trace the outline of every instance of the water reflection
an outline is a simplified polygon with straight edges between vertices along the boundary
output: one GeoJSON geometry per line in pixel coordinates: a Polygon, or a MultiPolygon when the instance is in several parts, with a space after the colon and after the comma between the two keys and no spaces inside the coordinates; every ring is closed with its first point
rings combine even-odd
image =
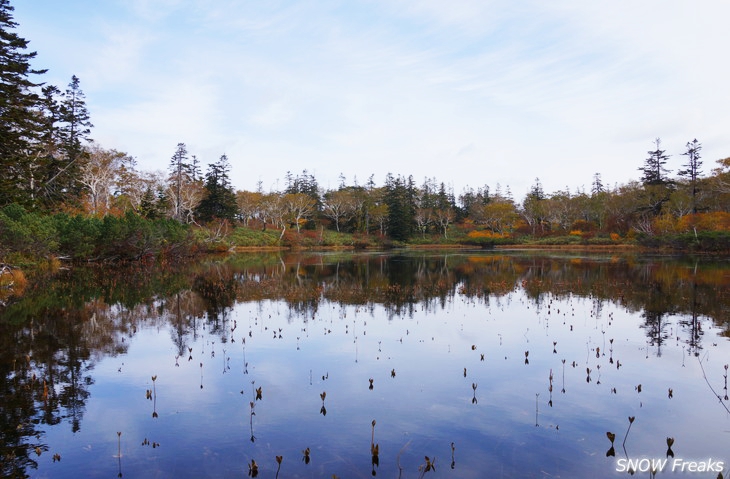
{"type": "MultiPolygon", "coordinates": [[[[188,369],[198,369],[200,394],[221,389],[217,373],[231,371],[231,358],[242,357],[237,376],[253,377],[240,389],[249,443],[258,444],[254,432],[268,429],[275,413],[264,404],[281,397],[284,386],[261,372],[278,363],[264,355],[273,350],[292,358],[287,345],[322,347],[316,376],[329,379],[329,358],[351,353],[363,376],[355,382],[381,407],[392,396],[404,395],[397,388],[407,380],[412,394],[446,387],[475,408],[477,418],[505,396],[493,386],[509,389],[511,382],[495,364],[522,358],[524,380],[529,382],[534,370],[544,367],[535,379],[541,391],[522,391],[520,401],[530,402],[534,393],[535,427],[560,429],[540,406],[551,408],[560,401],[553,395],[554,370],[561,369],[561,393],[566,396],[566,369],[586,370],[585,385],[571,384],[570,389],[598,387],[602,381],[634,411],[645,407],[639,383],[631,396],[616,375],[630,351],[614,359],[614,338],[609,335],[624,331],[618,312],[638,314],[645,341],[639,354],[648,360],[681,349],[683,366],[719,342],[716,334],[706,335],[708,328],[730,337],[727,311],[730,301],[730,277],[725,263],[695,260],[674,261],[633,257],[587,257],[448,253],[422,253],[403,255],[370,254],[246,255],[160,268],[145,264],[118,270],[87,268],[64,272],[60,278],[40,284],[0,312],[0,392],[3,420],[0,429],[0,452],[3,477],[25,477],[57,457],[49,436],[64,428],[74,436],[84,433],[84,419],[97,378],[96,366],[114,357],[118,375],[126,374],[129,347],[145,330],[168,333],[175,356],[170,363],[183,376],[188,369]],[[471,325],[472,318],[509,314],[535,314],[539,323],[522,326],[515,317],[509,331],[496,326],[491,337],[471,325]],[[451,314],[448,331],[437,324],[425,324],[429,315],[451,314]],[[435,363],[413,351],[433,343],[435,363]],[[449,374],[445,367],[454,356],[469,367],[458,366],[449,374]],[[395,325],[387,342],[380,316],[395,325]],[[472,356],[451,350],[464,340],[472,356]],[[574,327],[589,332],[577,345],[574,327]],[[474,340],[492,341],[477,348],[474,340]]],[[[374,419],[371,433],[369,474],[375,474],[396,456],[398,469],[408,458],[410,439],[386,435],[376,444],[374,419]],[[380,456],[383,449],[402,453],[380,456]]],[[[326,421],[363,402],[362,394],[344,396],[336,387],[348,387],[340,370],[328,393],[319,388],[320,421],[326,421]]],[[[161,394],[158,412],[157,372],[153,369],[147,397],[152,403],[152,418],[162,423],[173,387],[161,394]]],[[[472,436],[498,438],[497,429],[476,432],[468,419],[456,426],[460,443],[472,436]]],[[[422,472],[435,470],[435,455],[420,450],[409,459],[427,457],[416,463],[422,472]]],[[[310,464],[310,446],[294,444],[286,456],[303,455],[302,464],[310,464]]],[[[453,438],[443,437],[446,453],[455,469],[453,438]]],[[[255,477],[263,461],[247,460],[249,474],[255,477]]],[[[496,460],[472,449],[473,462],[496,460]]],[[[123,433],[115,429],[120,469],[123,433]]],[[[508,408],[500,427],[514,427],[506,418],[515,413],[508,408]]],[[[292,364],[283,362],[277,371],[285,377],[292,364]]],[[[308,369],[308,386],[320,388],[320,381],[312,382],[312,369],[308,369]]],[[[447,412],[455,407],[450,400],[437,406],[447,412]]],[[[674,387],[662,389],[665,399],[672,399],[674,387]]],[[[727,372],[724,368],[724,395],[727,399],[727,372]]],[[[330,469],[312,472],[330,476],[330,469]]],[[[479,474],[461,471],[461,478],[479,474]]]]}

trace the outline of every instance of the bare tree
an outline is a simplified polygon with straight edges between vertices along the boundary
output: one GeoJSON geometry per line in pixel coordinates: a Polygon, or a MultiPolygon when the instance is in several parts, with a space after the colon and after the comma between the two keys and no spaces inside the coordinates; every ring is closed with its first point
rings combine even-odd
{"type": "Polygon", "coordinates": [[[82,166],[79,179],[80,183],[85,186],[88,193],[91,214],[106,214],[110,208],[110,203],[115,191],[115,187],[118,181],[118,176],[123,159],[128,155],[114,150],[107,150],[94,143],[88,149],[88,159],[82,166]]]}
{"type": "Polygon", "coordinates": [[[324,202],[322,214],[334,221],[338,232],[340,231],[340,222],[351,218],[355,211],[358,203],[352,192],[344,189],[340,190],[328,192],[324,196],[324,202]]]}
{"type": "Polygon", "coordinates": [[[298,232],[300,231],[301,224],[314,213],[316,206],[315,200],[309,195],[302,193],[290,193],[284,195],[284,202],[288,219],[295,224],[298,232]]]}
{"type": "Polygon", "coordinates": [[[262,211],[264,194],[260,192],[238,191],[236,194],[236,201],[238,209],[238,212],[245,226],[248,226],[250,221],[264,216],[262,211]]]}

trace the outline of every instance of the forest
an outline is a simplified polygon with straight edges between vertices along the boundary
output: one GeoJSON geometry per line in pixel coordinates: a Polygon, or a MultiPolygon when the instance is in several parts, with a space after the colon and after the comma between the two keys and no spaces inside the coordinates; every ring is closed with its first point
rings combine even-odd
{"type": "Polygon", "coordinates": [[[140,171],[132,154],[97,144],[92,137],[93,125],[79,77],[73,75],[65,89],[43,83],[44,71],[31,66],[37,52],[28,51],[29,41],[17,35],[10,0],[0,0],[0,263],[5,271],[38,258],[117,261],[186,254],[204,250],[224,251],[242,247],[384,247],[412,244],[452,244],[482,246],[523,243],[578,245],[636,244],[654,248],[663,247],[686,251],[730,252],[730,158],[720,159],[703,169],[701,141],[690,138],[680,159],[670,157],[657,137],[627,177],[640,176],[623,184],[607,186],[596,171],[589,191],[581,189],[545,192],[538,177],[524,198],[514,198],[508,186],[488,186],[488,178],[477,188],[468,187],[459,192],[436,178],[415,179],[412,175],[389,174],[379,183],[372,175],[363,185],[342,178],[336,189],[323,189],[307,170],[298,173],[286,172],[281,191],[238,191],[230,180],[231,164],[226,154],[208,164],[204,172],[197,155],[189,152],[184,142],[172,146],[166,171],[140,171]]]}

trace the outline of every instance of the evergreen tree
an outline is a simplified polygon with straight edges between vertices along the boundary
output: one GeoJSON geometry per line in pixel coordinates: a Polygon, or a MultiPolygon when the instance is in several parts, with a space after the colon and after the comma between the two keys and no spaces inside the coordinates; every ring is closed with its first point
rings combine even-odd
{"type": "Polygon", "coordinates": [[[594,175],[591,190],[591,194],[594,196],[604,192],[605,190],[600,173],[596,172],[594,175]]]}
{"type": "Polygon", "coordinates": [[[40,96],[33,90],[40,85],[32,80],[33,76],[43,74],[47,70],[38,70],[31,68],[30,64],[37,52],[26,52],[29,42],[12,31],[18,25],[13,20],[13,8],[8,0],[0,0],[0,205],[16,202],[31,204],[33,199],[32,192],[34,188],[36,149],[43,125],[42,117],[39,111],[40,96]]]}
{"type": "Polygon", "coordinates": [[[161,217],[161,213],[159,206],[158,199],[152,187],[148,185],[144,191],[140,200],[139,213],[146,218],[154,220],[161,217]]]}
{"type": "Polygon", "coordinates": [[[644,185],[664,185],[668,184],[667,176],[670,171],[664,167],[669,157],[660,146],[661,142],[660,138],[656,138],[655,141],[656,149],[648,152],[649,156],[645,161],[644,166],[639,168],[642,173],[641,180],[644,185]]]}
{"type": "Polygon", "coordinates": [[[207,222],[213,220],[214,218],[232,220],[234,219],[238,211],[235,193],[231,185],[229,176],[230,170],[230,165],[227,157],[224,153],[218,161],[209,165],[205,178],[204,189],[204,197],[196,209],[196,217],[203,222],[207,222]]]}
{"type": "Polygon", "coordinates": [[[295,177],[289,172],[286,173],[287,187],[284,192],[286,194],[293,194],[302,193],[312,198],[315,202],[317,210],[320,210],[322,205],[319,186],[316,178],[305,169],[302,174],[295,177]]]}
{"type": "Polygon", "coordinates": [[[90,116],[85,103],[85,96],[80,87],[80,80],[74,74],[65,93],[60,95],[60,101],[56,101],[54,96],[58,96],[59,90],[54,87],[43,88],[44,106],[47,112],[45,125],[44,142],[46,152],[45,177],[44,185],[46,201],[50,204],[61,202],[73,202],[79,199],[82,188],[78,180],[88,156],[84,143],[90,141],[89,134],[92,127],[90,116]]]}
{"type": "Polygon", "coordinates": [[[169,167],[170,171],[170,184],[172,192],[172,198],[168,198],[172,201],[173,217],[181,222],[183,218],[182,196],[185,185],[189,182],[194,180],[194,172],[190,163],[188,163],[188,153],[185,143],[178,143],[175,153],[171,158],[171,162],[169,167]]]}
{"type": "Polygon", "coordinates": [[[702,162],[700,159],[700,153],[702,146],[696,138],[693,141],[686,144],[687,151],[682,155],[687,157],[687,163],[683,165],[685,169],[678,171],[678,175],[688,178],[689,180],[692,192],[692,207],[693,213],[697,213],[697,207],[696,198],[698,190],[697,183],[698,177],[702,174],[701,170],[702,162]]]}
{"type": "Polygon", "coordinates": [[[535,183],[531,188],[523,201],[522,210],[523,217],[531,228],[533,235],[544,232],[544,226],[545,218],[547,213],[546,208],[546,202],[547,198],[539,178],[535,178],[535,183]]]}
{"type": "Polygon", "coordinates": [[[401,177],[395,178],[390,174],[386,177],[385,196],[384,200],[388,210],[386,223],[388,235],[393,239],[401,241],[407,241],[413,234],[416,228],[415,215],[415,211],[414,190],[412,178],[407,181],[401,177]]]}

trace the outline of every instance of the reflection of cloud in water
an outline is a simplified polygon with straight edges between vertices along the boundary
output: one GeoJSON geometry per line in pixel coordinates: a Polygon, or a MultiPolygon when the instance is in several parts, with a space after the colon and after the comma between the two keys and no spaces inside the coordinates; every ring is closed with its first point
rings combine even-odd
{"type": "MultiPolygon", "coordinates": [[[[258,286],[247,279],[236,289],[238,302],[214,318],[203,300],[189,289],[178,315],[167,314],[162,305],[178,305],[171,300],[158,303],[154,317],[147,323],[136,315],[117,325],[134,331],[116,357],[99,354],[78,440],[99,449],[116,450],[116,431],[123,431],[125,473],[134,474],[147,461],[166,471],[230,471],[255,457],[265,473],[274,471],[263,459],[283,455],[282,473],[345,476],[370,473],[370,423],[377,418],[376,441],[379,445],[379,472],[393,469],[398,452],[406,473],[415,474],[425,455],[437,458],[436,467],[448,468],[451,441],[455,443],[455,467],[461,477],[483,477],[487,470],[507,476],[539,477],[541,472],[568,477],[606,475],[615,465],[605,457],[607,430],[623,436],[628,415],[637,416],[627,446],[632,456],[666,451],[665,437],[675,437],[674,452],[685,457],[721,454],[715,445],[724,443],[724,412],[709,391],[687,342],[687,289],[672,284],[676,275],[664,268],[661,288],[634,281],[636,267],[620,263],[565,262],[555,259],[489,257],[491,261],[466,261],[454,254],[453,264],[413,258],[418,267],[410,268],[408,257],[401,257],[398,272],[404,286],[389,290],[388,262],[342,263],[336,271],[326,263],[301,265],[297,282],[281,272],[257,275],[258,286]],[[661,329],[647,327],[642,304],[664,312],[661,329]],[[144,398],[155,374],[159,419],[151,419],[152,403],[144,398]],[[138,449],[131,437],[160,442],[160,450],[138,449]],[[251,419],[249,406],[257,386],[264,391],[251,419]],[[295,460],[306,447],[311,447],[311,465],[295,460]],[[669,332],[660,347],[649,335],[658,330],[669,332]],[[179,337],[184,339],[185,354],[175,366],[179,337]],[[326,391],[327,416],[321,415],[321,392],[326,391]],[[347,300],[368,297],[369,304],[351,305],[347,300]],[[324,283],[326,292],[314,293],[307,288],[324,283]],[[551,370],[553,377],[553,394],[548,391],[551,370]],[[249,441],[251,423],[257,441],[249,441]],[[199,363],[204,362],[202,390],[199,363]],[[366,284],[360,273],[369,267],[366,284]],[[591,381],[586,383],[586,369],[591,369],[591,381]],[[336,274],[339,289],[330,286],[336,274]]],[[[717,336],[707,317],[716,317],[713,287],[698,286],[704,334],[698,346],[711,352],[704,363],[713,383],[720,382],[729,342],[717,336]]],[[[104,323],[105,337],[113,337],[115,316],[97,315],[104,323]]],[[[81,462],[82,454],[64,450],[62,466],[81,462]]],[[[217,266],[215,274],[235,279],[235,266],[217,266]]],[[[52,427],[47,436],[54,449],[63,435],[52,427]]],[[[640,268],[644,277],[652,269],[640,268]]]]}

